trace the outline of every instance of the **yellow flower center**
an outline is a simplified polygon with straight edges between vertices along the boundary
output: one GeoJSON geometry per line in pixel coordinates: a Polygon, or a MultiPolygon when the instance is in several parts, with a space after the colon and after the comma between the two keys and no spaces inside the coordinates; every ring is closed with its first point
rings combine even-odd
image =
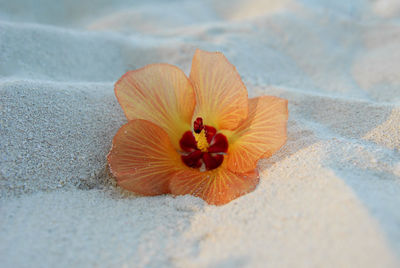
{"type": "Polygon", "coordinates": [[[207,141],[206,132],[205,134],[205,129],[202,129],[200,133],[193,133],[196,141],[197,143],[197,148],[203,152],[207,152],[209,145],[207,141]]]}

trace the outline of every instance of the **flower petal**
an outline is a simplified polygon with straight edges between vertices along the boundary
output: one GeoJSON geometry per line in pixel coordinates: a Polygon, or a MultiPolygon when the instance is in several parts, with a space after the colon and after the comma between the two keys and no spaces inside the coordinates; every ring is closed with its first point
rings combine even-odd
{"type": "Polygon", "coordinates": [[[269,157],[279,149],[286,142],[287,134],[286,128],[288,116],[287,100],[276,97],[268,96],[263,96],[257,98],[249,99],[249,117],[232,133],[225,133],[228,138],[229,143],[228,156],[228,168],[234,172],[245,172],[255,168],[258,160],[262,157],[269,157]]]}
{"type": "Polygon", "coordinates": [[[172,174],[181,163],[180,155],[176,152],[164,130],[151,122],[143,120],[132,120],[120,128],[114,137],[111,151],[107,157],[111,173],[115,176],[118,184],[122,187],[128,190],[145,195],[153,195],[169,193],[169,180],[172,174]]]}
{"type": "Polygon", "coordinates": [[[184,132],[190,129],[192,116],[195,105],[195,97],[193,89],[189,80],[181,70],[173,65],[165,64],[151,64],[137,70],[126,72],[115,85],[115,93],[119,102],[123,109],[128,120],[139,119],[147,120],[163,128],[168,134],[175,148],[179,148],[179,140],[182,136],[184,132]]]}
{"type": "Polygon", "coordinates": [[[241,79],[236,69],[225,57],[222,53],[214,52],[208,52],[197,49],[193,58],[190,76],[196,95],[196,107],[193,118],[202,117],[205,125],[210,125],[220,130],[223,129],[233,130],[239,125],[240,121],[247,117],[248,109],[248,97],[246,88],[241,79]]]}
{"type": "Polygon", "coordinates": [[[221,168],[204,172],[189,168],[176,172],[171,179],[170,188],[173,195],[181,195],[190,194],[201,198],[210,204],[221,205],[228,203],[228,202],[254,190],[259,181],[259,178],[257,170],[241,174],[236,174],[221,166],[221,168]]]}

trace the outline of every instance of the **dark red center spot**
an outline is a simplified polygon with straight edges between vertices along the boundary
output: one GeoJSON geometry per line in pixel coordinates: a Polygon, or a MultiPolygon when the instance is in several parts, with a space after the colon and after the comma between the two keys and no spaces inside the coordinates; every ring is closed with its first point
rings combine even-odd
{"type": "Polygon", "coordinates": [[[181,158],[184,163],[188,166],[192,168],[204,168],[207,170],[211,170],[216,168],[220,166],[223,162],[224,156],[228,149],[228,142],[226,137],[221,133],[217,133],[217,130],[213,127],[207,125],[203,125],[203,120],[199,116],[194,122],[193,127],[193,131],[188,131],[184,133],[180,141],[180,146],[183,151],[181,158]],[[206,138],[209,145],[206,152],[199,149],[197,145],[196,139],[193,133],[194,132],[198,134],[203,130],[205,131],[206,138]]]}

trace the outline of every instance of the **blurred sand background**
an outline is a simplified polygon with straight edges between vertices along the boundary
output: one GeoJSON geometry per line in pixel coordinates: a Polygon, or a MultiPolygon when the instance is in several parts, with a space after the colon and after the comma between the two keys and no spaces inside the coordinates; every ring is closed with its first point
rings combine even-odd
{"type": "Polygon", "coordinates": [[[56,1],[0,0],[0,267],[399,267],[400,239],[400,2],[396,0],[363,1],[273,0],[268,1],[246,0],[169,1],[85,0],[56,1]],[[188,74],[195,48],[222,52],[237,68],[251,96],[274,95],[289,99],[288,142],[275,156],[259,162],[261,182],[255,191],[221,207],[209,206],[200,199],[189,196],[138,197],[118,189],[107,174],[106,159],[112,138],[125,119],[113,91],[113,83],[127,71],[150,63],[165,62],[179,66],[188,74]]]}

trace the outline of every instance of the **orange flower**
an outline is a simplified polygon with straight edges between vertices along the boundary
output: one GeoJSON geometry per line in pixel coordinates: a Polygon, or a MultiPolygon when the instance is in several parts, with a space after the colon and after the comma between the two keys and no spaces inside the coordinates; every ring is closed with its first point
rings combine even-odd
{"type": "Polygon", "coordinates": [[[189,78],[177,67],[167,64],[151,64],[137,70],[127,72],[115,85],[115,94],[129,122],[121,127],[113,139],[112,148],[108,156],[110,170],[120,186],[128,190],[144,195],[156,195],[170,193],[174,195],[190,194],[200,197],[211,204],[219,205],[227,203],[240,196],[254,190],[259,181],[256,165],[259,158],[272,156],[286,141],[286,124],[288,116],[287,100],[270,96],[248,99],[247,90],[235,68],[222,54],[196,50],[189,78]]]}

